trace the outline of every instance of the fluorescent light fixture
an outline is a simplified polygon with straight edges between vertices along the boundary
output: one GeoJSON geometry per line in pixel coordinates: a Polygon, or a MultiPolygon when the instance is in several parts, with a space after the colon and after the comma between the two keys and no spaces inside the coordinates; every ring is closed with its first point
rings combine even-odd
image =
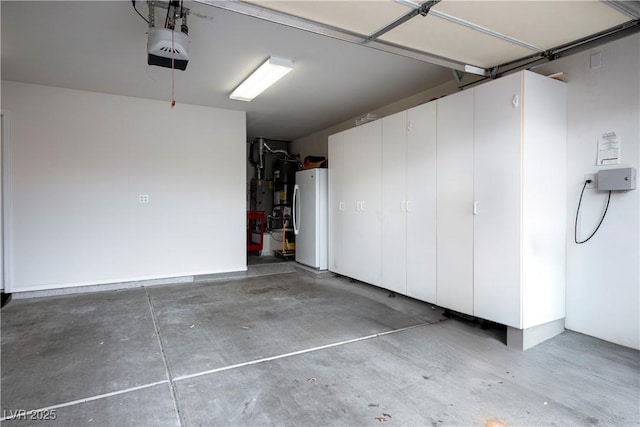
{"type": "Polygon", "coordinates": [[[230,98],[235,100],[250,101],[272,85],[293,69],[293,63],[291,60],[274,57],[271,57],[264,63],[245,80],[231,93],[230,98]]]}

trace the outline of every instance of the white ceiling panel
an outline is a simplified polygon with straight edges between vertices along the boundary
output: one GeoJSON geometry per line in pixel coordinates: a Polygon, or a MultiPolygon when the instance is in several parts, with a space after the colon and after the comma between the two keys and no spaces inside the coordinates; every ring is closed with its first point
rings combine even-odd
{"type": "Polygon", "coordinates": [[[587,36],[626,22],[630,18],[599,1],[487,1],[483,0],[463,1],[443,0],[433,8],[439,12],[445,13],[536,46],[546,50],[587,36]]]}
{"type": "Polygon", "coordinates": [[[380,39],[386,41],[441,56],[458,60],[467,64],[486,68],[532,54],[531,50],[473,30],[434,16],[429,15],[425,17],[417,16],[400,26],[383,35],[380,39]]]}
{"type": "Polygon", "coordinates": [[[375,1],[367,0],[332,1],[304,0],[286,1],[262,0],[253,0],[246,2],[256,5],[324,24],[364,35],[370,35],[412,10],[392,0],[379,0],[375,1]]]}
{"type": "MultiPolygon", "coordinates": [[[[449,60],[453,63],[466,63],[484,68],[490,68],[576,41],[627,22],[632,19],[602,1],[594,0],[519,0],[515,1],[495,0],[442,0],[431,8],[426,18],[417,16],[404,22],[389,32],[380,36],[378,40],[392,43],[399,48],[410,48],[404,52],[412,58],[412,51],[426,55],[427,62],[431,58],[449,60]]],[[[250,0],[243,2],[258,6],[263,6],[281,13],[301,19],[364,35],[371,35],[390,24],[411,10],[404,4],[391,0],[250,0]]],[[[425,0],[412,0],[416,7],[425,0]]],[[[328,34],[334,37],[341,38],[339,34],[328,34]]],[[[260,17],[264,10],[253,15],[260,17]]],[[[319,34],[327,34],[320,29],[319,34]]],[[[385,46],[376,46],[384,50],[385,46]]]]}

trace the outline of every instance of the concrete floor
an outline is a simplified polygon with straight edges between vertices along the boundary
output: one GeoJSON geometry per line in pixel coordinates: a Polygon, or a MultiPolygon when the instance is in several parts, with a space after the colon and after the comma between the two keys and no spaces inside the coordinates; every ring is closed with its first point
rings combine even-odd
{"type": "Polygon", "coordinates": [[[1,375],[1,402],[3,425],[176,426],[243,425],[314,426],[339,425],[350,426],[383,425],[422,426],[461,425],[485,426],[493,422],[511,425],[640,425],[640,352],[568,331],[524,353],[505,347],[501,330],[483,330],[471,324],[446,319],[439,308],[403,297],[389,298],[387,291],[337,278],[317,280],[295,272],[211,283],[183,284],[13,301],[2,310],[1,375]],[[32,421],[17,410],[44,409],[35,416],[55,415],[55,421],[32,421]]]}

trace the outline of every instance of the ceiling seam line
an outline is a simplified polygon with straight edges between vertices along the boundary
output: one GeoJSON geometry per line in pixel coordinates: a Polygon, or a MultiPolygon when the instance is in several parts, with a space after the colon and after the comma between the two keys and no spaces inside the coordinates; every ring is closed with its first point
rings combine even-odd
{"type": "Polygon", "coordinates": [[[538,52],[544,52],[544,49],[507,35],[489,29],[454,16],[435,10],[431,10],[429,14],[459,25],[466,27],[479,32],[525,48],[531,50],[538,52]]]}
{"type": "Polygon", "coordinates": [[[274,10],[244,2],[240,0],[232,1],[198,0],[194,0],[195,2],[264,20],[270,22],[352,43],[428,63],[484,76],[489,74],[485,68],[443,57],[438,55],[401,46],[379,40],[369,40],[368,36],[346,30],[274,10]]]}

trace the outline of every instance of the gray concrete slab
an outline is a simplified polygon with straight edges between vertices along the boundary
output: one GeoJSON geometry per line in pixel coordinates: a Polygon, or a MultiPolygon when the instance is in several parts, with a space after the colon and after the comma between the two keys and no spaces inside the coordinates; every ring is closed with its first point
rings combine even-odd
{"type": "MultiPolygon", "coordinates": [[[[389,297],[388,291],[339,277],[316,279],[292,273],[205,283],[156,286],[150,288],[15,301],[2,309],[2,371],[0,408],[5,411],[37,409],[58,404],[56,421],[46,425],[175,426],[178,422],[145,291],[150,294],[175,387],[178,404],[186,425],[296,425],[427,425],[487,425],[491,419],[509,425],[640,425],[640,352],[568,331],[523,353],[504,345],[504,330],[487,330],[456,320],[444,320],[441,309],[404,296],[389,297]],[[223,370],[213,373],[205,371],[216,368],[223,370]]],[[[2,425],[30,425],[23,420],[3,421],[2,425]]]]}
{"type": "Polygon", "coordinates": [[[161,426],[178,426],[178,422],[167,383],[160,385],[70,406],[52,409],[35,414],[29,414],[1,422],[3,427],[18,427],[37,426],[41,427],[116,426],[154,427],[161,426]],[[44,417],[56,419],[37,420],[44,417]]]}
{"type": "Polygon", "coordinates": [[[295,273],[230,281],[226,283],[202,284],[179,287],[155,287],[149,290],[163,337],[166,353],[174,375],[179,376],[294,351],[423,323],[424,319],[405,313],[386,304],[388,299],[381,301],[355,292],[343,284],[319,281],[295,273]]]}
{"type": "Polygon", "coordinates": [[[447,319],[443,316],[444,310],[432,304],[394,293],[388,290],[342,276],[334,275],[333,279],[324,279],[318,282],[328,286],[335,286],[347,289],[351,293],[358,297],[363,297],[372,299],[393,309],[417,318],[429,323],[435,323],[447,319]]]}
{"type": "Polygon", "coordinates": [[[319,425],[345,426],[388,425],[438,426],[443,425],[486,425],[493,420],[509,425],[637,425],[640,421],[638,406],[638,353],[571,332],[567,332],[527,352],[513,351],[479,329],[452,320],[355,343],[184,380],[177,382],[177,394],[182,404],[183,415],[188,425],[276,425],[280,426],[319,425]]]}
{"type": "Polygon", "coordinates": [[[155,382],[167,379],[144,288],[99,293],[63,296],[29,300],[17,300],[2,309],[1,366],[1,408],[34,409],[155,382]]]}

